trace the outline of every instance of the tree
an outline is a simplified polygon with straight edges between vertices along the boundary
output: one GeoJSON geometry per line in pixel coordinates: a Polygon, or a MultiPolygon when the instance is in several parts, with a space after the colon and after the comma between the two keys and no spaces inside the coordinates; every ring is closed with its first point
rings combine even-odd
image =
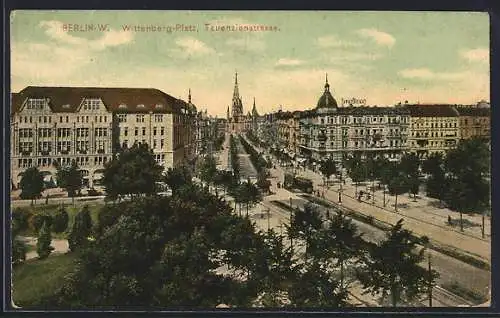
{"type": "Polygon", "coordinates": [[[329,180],[330,176],[334,175],[337,171],[336,163],[332,158],[328,158],[327,160],[322,161],[319,169],[323,176],[325,180],[329,180]]]}
{"type": "Polygon", "coordinates": [[[169,186],[172,190],[172,193],[176,193],[178,191],[184,186],[192,182],[192,177],[188,167],[184,166],[178,168],[169,168],[164,176],[164,180],[169,186]]]}
{"type": "Polygon", "coordinates": [[[86,204],[79,213],[75,217],[71,232],[70,233],[68,239],[69,247],[72,252],[78,250],[86,245],[92,229],[92,222],[88,206],[86,204]]]}
{"type": "Polygon", "coordinates": [[[216,175],[217,171],[215,158],[212,156],[206,156],[204,159],[202,164],[200,168],[200,179],[206,183],[209,188],[212,183],[213,183],[215,175],[216,175]]]}
{"type": "Polygon", "coordinates": [[[263,172],[259,172],[257,178],[257,180],[256,185],[265,193],[269,193],[270,189],[271,183],[267,178],[267,173],[263,172]]]}
{"type": "Polygon", "coordinates": [[[290,230],[291,238],[299,238],[305,240],[306,245],[306,249],[305,254],[306,260],[311,251],[311,247],[314,251],[314,245],[316,242],[315,238],[315,233],[319,231],[322,227],[322,222],[321,215],[318,209],[313,205],[307,202],[303,209],[299,209],[295,210],[291,219],[290,230]]]}
{"type": "Polygon", "coordinates": [[[69,217],[67,212],[63,205],[61,206],[56,213],[53,218],[52,226],[52,230],[57,233],[60,233],[65,232],[68,226],[69,217]]]}
{"type": "Polygon", "coordinates": [[[156,182],[160,181],[161,175],[163,168],[155,160],[152,152],[149,148],[147,144],[135,143],[132,147],[124,150],[118,154],[116,158],[106,164],[103,176],[102,182],[106,189],[107,198],[114,200],[122,196],[129,195],[132,199],[144,195],[151,195],[156,193],[156,182]]]}
{"type": "Polygon", "coordinates": [[[20,183],[21,193],[20,195],[21,199],[31,199],[31,206],[35,202],[33,201],[40,197],[44,187],[43,177],[37,167],[29,167],[23,174],[20,183]]]}
{"type": "Polygon", "coordinates": [[[365,292],[373,295],[380,294],[384,297],[390,293],[392,306],[395,307],[401,301],[412,301],[422,294],[426,294],[428,290],[434,284],[438,274],[433,270],[430,281],[428,271],[423,267],[419,265],[424,259],[424,253],[425,247],[418,247],[425,243],[421,239],[417,238],[409,231],[403,228],[403,219],[401,219],[389,231],[385,240],[379,243],[369,250],[370,257],[363,266],[357,271],[357,275],[363,286],[365,292]]]}
{"type": "Polygon", "coordinates": [[[397,202],[398,196],[399,195],[403,194],[408,191],[408,181],[406,177],[400,172],[399,171],[395,171],[393,176],[389,181],[388,185],[388,189],[390,194],[395,196],[395,209],[397,212],[397,206],[398,206],[397,202]]]}
{"type": "Polygon", "coordinates": [[[323,252],[326,259],[334,258],[337,260],[336,265],[340,267],[340,289],[346,289],[344,274],[345,265],[347,261],[360,255],[362,239],[361,240],[362,233],[358,233],[358,230],[355,224],[353,224],[351,219],[346,218],[345,214],[340,210],[338,210],[336,215],[329,218],[327,227],[324,231],[323,240],[327,243],[323,252]]]}
{"type": "Polygon", "coordinates": [[[44,222],[44,223],[39,233],[37,241],[36,248],[39,259],[44,259],[48,257],[54,248],[51,245],[51,240],[52,240],[51,236],[50,225],[44,222]]]}
{"type": "Polygon", "coordinates": [[[67,191],[69,197],[71,197],[74,205],[74,198],[77,194],[77,192],[81,189],[82,185],[82,174],[77,165],[76,161],[74,159],[70,165],[65,167],[58,167],[56,177],[58,181],[59,186],[67,191]]]}
{"type": "Polygon", "coordinates": [[[420,160],[416,154],[412,153],[404,154],[399,165],[399,169],[407,179],[409,181],[407,182],[408,186],[407,188],[414,196],[414,200],[416,200],[416,195],[418,194],[420,182],[419,175],[420,160]]]}
{"type": "Polygon", "coordinates": [[[446,186],[445,181],[446,183],[444,164],[444,159],[442,153],[432,153],[422,164],[422,171],[428,175],[426,182],[426,194],[430,197],[439,199],[440,201],[444,200],[444,197],[448,187],[446,186]]]}

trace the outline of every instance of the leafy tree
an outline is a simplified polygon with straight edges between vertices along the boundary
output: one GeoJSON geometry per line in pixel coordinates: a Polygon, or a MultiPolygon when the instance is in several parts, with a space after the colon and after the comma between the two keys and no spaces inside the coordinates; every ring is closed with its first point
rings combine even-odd
{"type": "Polygon", "coordinates": [[[48,257],[54,248],[51,246],[51,242],[52,238],[51,236],[50,225],[44,222],[43,226],[42,227],[38,236],[36,247],[37,252],[39,259],[44,259],[48,257]]]}
{"type": "Polygon", "coordinates": [[[71,197],[74,205],[74,198],[77,194],[77,192],[81,189],[82,185],[82,174],[77,165],[76,161],[74,159],[70,165],[65,167],[58,167],[56,177],[58,181],[59,186],[67,191],[69,197],[71,197]]]}
{"type": "Polygon", "coordinates": [[[201,180],[205,182],[206,183],[208,187],[213,183],[215,175],[216,175],[217,171],[215,158],[212,156],[206,156],[203,161],[202,166],[201,164],[200,174],[201,180]]]}
{"type": "Polygon", "coordinates": [[[489,206],[490,197],[489,194],[490,190],[488,182],[484,178],[489,172],[489,162],[490,152],[486,145],[479,139],[472,139],[460,142],[456,149],[450,150],[447,154],[445,160],[445,169],[447,173],[448,192],[445,196],[445,200],[448,206],[456,211],[470,213],[470,212],[483,213],[489,206]]]}
{"type": "Polygon", "coordinates": [[[67,227],[68,227],[69,217],[67,212],[64,206],[61,206],[56,213],[53,218],[52,226],[52,230],[57,233],[61,233],[65,231],[66,231],[67,227]]]}
{"type": "Polygon", "coordinates": [[[267,177],[266,173],[262,172],[260,172],[257,177],[257,181],[256,185],[265,193],[269,193],[270,189],[271,183],[267,178],[267,177]]]}
{"type": "Polygon", "coordinates": [[[414,199],[416,200],[416,195],[418,194],[420,182],[419,175],[420,160],[416,154],[412,153],[404,154],[399,165],[399,171],[403,173],[403,175],[408,179],[407,185],[408,185],[407,189],[414,195],[414,199]]]}
{"type": "Polygon", "coordinates": [[[426,182],[426,192],[429,197],[436,198],[442,201],[445,195],[447,187],[445,183],[446,181],[444,165],[444,159],[442,153],[433,153],[423,162],[422,167],[422,171],[428,175],[426,182]]]}
{"type": "Polygon", "coordinates": [[[175,193],[185,185],[192,183],[192,176],[187,166],[183,166],[179,168],[169,168],[166,173],[164,179],[165,183],[167,183],[172,190],[173,193],[175,193]]]}
{"type": "Polygon", "coordinates": [[[152,152],[149,148],[147,144],[136,143],[130,148],[126,149],[119,153],[117,157],[106,164],[103,176],[102,182],[106,189],[107,198],[114,200],[122,196],[129,195],[133,199],[142,195],[151,195],[156,193],[156,182],[160,181],[161,175],[163,169],[155,160],[152,152]]]}
{"type": "Polygon", "coordinates": [[[293,281],[292,285],[289,289],[289,296],[293,306],[304,308],[319,307],[335,308],[344,307],[347,303],[348,294],[347,290],[343,290],[339,289],[339,284],[332,276],[325,267],[321,266],[319,262],[311,262],[302,265],[297,279],[293,281]]]}
{"type": "Polygon", "coordinates": [[[403,218],[395,224],[387,234],[386,239],[378,244],[370,250],[370,259],[367,259],[365,265],[357,271],[357,275],[363,286],[365,292],[373,295],[380,294],[384,296],[390,294],[392,306],[396,307],[399,301],[411,301],[417,298],[419,295],[427,293],[429,287],[431,289],[438,275],[435,271],[431,272],[432,277],[429,281],[429,272],[419,265],[423,260],[425,247],[419,249],[419,245],[424,243],[422,240],[413,236],[411,232],[403,228],[403,218]]]}
{"type": "Polygon", "coordinates": [[[395,196],[395,209],[397,212],[397,203],[398,195],[404,194],[404,193],[408,191],[408,182],[407,178],[398,171],[396,171],[393,176],[389,181],[388,188],[390,194],[395,196]]]}
{"type": "Polygon", "coordinates": [[[31,210],[25,208],[19,207],[12,210],[12,224],[13,232],[19,233],[28,229],[30,225],[30,220],[33,216],[33,214],[31,210]]]}
{"type": "Polygon", "coordinates": [[[24,171],[20,183],[21,193],[20,195],[21,199],[30,199],[33,206],[34,200],[40,197],[44,187],[43,177],[37,167],[31,167],[24,171]]]}
{"type": "Polygon", "coordinates": [[[321,215],[318,209],[313,205],[307,202],[303,209],[296,209],[292,217],[290,227],[290,233],[292,238],[297,238],[305,240],[306,244],[306,250],[305,254],[306,260],[314,245],[316,242],[315,238],[315,234],[322,228],[322,222],[321,215]]]}
{"type": "Polygon", "coordinates": [[[92,222],[88,206],[86,204],[80,212],[76,214],[72,228],[68,238],[69,247],[71,251],[75,251],[85,246],[88,242],[88,237],[90,236],[92,228],[92,222]]]}
{"type": "Polygon", "coordinates": [[[352,223],[352,220],[348,219],[342,211],[343,210],[338,210],[336,214],[331,217],[326,228],[323,232],[323,240],[326,244],[323,255],[326,259],[335,258],[337,261],[336,266],[340,267],[340,288],[343,289],[348,288],[345,284],[344,271],[346,262],[359,256],[362,245],[362,233],[358,233],[356,225],[352,223]]]}
{"type": "Polygon", "coordinates": [[[322,161],[319,169],[323,176],[325,180],[329,180],[329,178],[337,172],[336,162],[331,158],[327,158],[329,159],[322,161]]]}

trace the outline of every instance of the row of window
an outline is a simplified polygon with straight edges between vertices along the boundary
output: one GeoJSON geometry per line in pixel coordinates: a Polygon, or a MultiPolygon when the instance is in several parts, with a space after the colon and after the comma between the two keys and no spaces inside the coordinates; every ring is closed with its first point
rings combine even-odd
{"type": "MultiPolygon", "coordinates": [[[[58,141],[56,145],[57,145],[56,150],[58,153],[65,152],[70,152],[72,148],[72,141],[58,141]]],[[[19,142],[19,153],[32,154],[34,142],[19,142]]],[[[52,152],[53,142],[47,141],[39,141],[38,144],[38,152],[52,152]]],[[[89,150],[89,141],[76,141],[76,150],[80,152],[85,152],[89,150]]],[[[104,152],[106,148],[106,141],[102,140],[98,140],[94,143],[94,147],[97,152],[104,152]]]]}
{"type": "MultiPolygon", "coordinates": [[[[155,149],[164,150],[165,144],[165,139],[153,139],[153,142],[152,149],[155,149]],[[159,149],[158,147],[159,144],[159,149]]],[[[125,140],[123,140],[122,146],[125,148],[127,148],[133,144],[130,144],[129,146],[129,142],[126,138],[125,140]]],[[[141,142],[141,143],[146,144],[146,143],[148,144],[144,138],[141,142]]],[[[138,139],[137,142],[139,142],[138,139]]]]}
{"type": "MultiPolygon", "coordinates": [[[[457,128],[457,124],[455,121],[452,126],[452,123],[440,123],[440,125],[437,124],[439,123],[430,123],[430,127],[433,128],[457,128]]],[[[420,128],[426,126],[424,127],[429,127],[429,123],[425,123],[425,125],[420,123],[414,124],[416,123],[412,123],[412,128],[420,128]]]]}
{"type": "Polygon", "coordinates": [[[351,122],[348,117],[330,117],[322,118],[321,116],[320,121],[321,124],[329,123],[327,124],[349,124],[347,123],[362,124],[377,123],[381,124],[386,123],[392,123],[396,124],[403,123],[408,123],[408,117],[353,117],[351,122]]]}
{"type": "MultiPolygon", "coordinates": [[[[385,146],[383,142],[381,142],[375,143],[377,142],[370,143],[362,141],[356,141],[351,144],[356,148],[384,147],[385,146]]],[[[388,146],[391,147],[400,147],[405,145],[406,141],[407,140],[400,140],[402,141],[396,140],[394,141],[390,140],[388,146]]],[[[343,140],[341,144],[343,149],[348,147],[348,141],[343,140]]],[[[331,148],[335,148],[335,144],[334,142],[330,142],[330,146],[331,148]]],[[[320,147],[324,147],[327,145],[323,142],[319,143],[320,147]]]]}
{"type": "MultiPolygon", "coordinates": [[[[34,118],[38,118],[38,123],[52,123],[52,116],[39,116],[34,118]]],[[[108,121],[108,116],[104,115],[99,115],[101,116],[95,116],[94,118],[94,122],[105,123],[109,122],[108,121]]],[[[19,122],[22,123],[33,123],[33,117],[31,116],[19,116],[19,122]]],[[[89,123],[89,117],[91,116],[75,116],[76,118],[76,122],[79,123],[89,123]]],[[[69,123],[70,116],[59,116],[59,123],[69,123]]]]}

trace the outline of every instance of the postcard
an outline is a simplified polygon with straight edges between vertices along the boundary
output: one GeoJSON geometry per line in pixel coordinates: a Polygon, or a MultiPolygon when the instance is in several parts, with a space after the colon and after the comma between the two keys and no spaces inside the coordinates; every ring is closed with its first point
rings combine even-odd
{"type": "Polygon", "coordinates": [[[489,16],[485,13],[463,12],[277,11],[74,11],[14,10],[10,16],[10,161],[11,305],[14,310],[145,310],[319,310],[345,311],[382,307],[402,311],[413,306],[425,309],[491,306],[491,145],[489,16]]]}

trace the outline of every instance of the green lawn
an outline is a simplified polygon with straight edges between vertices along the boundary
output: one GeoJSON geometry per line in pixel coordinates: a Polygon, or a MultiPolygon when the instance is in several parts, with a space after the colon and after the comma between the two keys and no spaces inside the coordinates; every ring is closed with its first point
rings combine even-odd
{"type": "Polygon", "coordinates": [[[76,254],[54,254],[43,260],[34,259],[28,261],[14,268],[13,273],[13,301],[17,306],[24,307],[34,306],[38,305],[41,297],[49,295],[63,282],[65,275],[72,271],[75,266],[76,254]]]}

